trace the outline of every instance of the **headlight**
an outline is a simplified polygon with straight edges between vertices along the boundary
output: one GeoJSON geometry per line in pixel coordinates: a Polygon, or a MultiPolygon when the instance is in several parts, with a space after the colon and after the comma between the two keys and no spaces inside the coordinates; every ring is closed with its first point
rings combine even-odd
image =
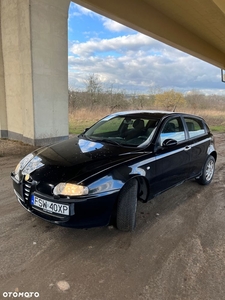
{"type": "Polygon", "coordinates": [[[44,165],[41,161],[41,160],[42,159],[37,156],[33,157],[35,156],[31,153],[30,153],[22,159],[16,167],[14,173],[15,173],[15,177],[18,181],[19,179],[19,173],[21,170],[23,175],[30,174],[34,171],[43,166],[44,165]]]}
{"type": "Polygon", "coordinates": [[[73,196],[87,195],[88,193],[89,192],[87,187],[81,185],[66,183],[59,183],[54,189],[53,191],[54,195],[58,195],[73,196]]]}
{"type": "Polygon", "coordinates": [[[34,156],[31,152],[30,154],[29,154],[22,159],[18,164],[15,169],[15,174],[16,176],[19,172],[19,171],[24,169],[24,168],[28,163],[34,156]]]}
{"type": "Polygon", "coordinates": [[[23,175],[30,174],[34,171],[38,169],[44,165],[41,161],[43,160],[40,157],[36,156],[25,166],[25,167],[22,171],[22,173],[23,175]]]}

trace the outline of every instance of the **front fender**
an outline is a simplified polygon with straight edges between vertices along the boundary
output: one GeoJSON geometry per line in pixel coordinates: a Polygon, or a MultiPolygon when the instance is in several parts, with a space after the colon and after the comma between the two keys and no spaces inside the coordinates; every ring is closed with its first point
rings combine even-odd
{"type": "MultiPolygon", "coordinates": [[[[88,187],[90,195],[94,195],[100,193],[118,191],[132,178],[138,178],[140,188],[144,187],[145,190],[148,189],[148,185],[147,181],[151,176],[150,172],[154,172],[154,168],[151,168],[151,164],[155,158],[146,154],[146,158],[142,156],[142,159],[138,158],[125,162],[124,163],[110,168],[94,175],[94,176],[90,177],[82,182],[82,184],[88,187]]],[[[146,190],[143,194],[143,195],[147,195],[146,190]]]]}
{"type": "MultiPolygon", "coordinates": [[[[138,173],[140,172],[135,173],[130,170],[130,172],[121,172],[121,170],[116,169],[111,172],[111,173],[104,176],[93,182],[89,185],[88,184],[89,191],[89,195],[96,196],[97,194],[106,193],[119,192],[127,182],[133,178],[136,178],[138,182],[139,189],[138,190],[139,197],[138,198],[143,201],[147,201],[149,193],[149,190],[146,177],[143,176],[142,172],[138,173]]],[[[125,171],[124,168],[123,171],[125,171]]]]}
{"type": "Polygon", "coordinates": [[[88,185],[89,190],[89,194],[93,194],[106,192],[120,190],[124,185],[134,174],[132,174],[132,168],[128,166],[124,165],[117,167],[108,171],[108,173],[103,174],[102,173],[100,178],[96,179],[89,184],[88,185]]]}

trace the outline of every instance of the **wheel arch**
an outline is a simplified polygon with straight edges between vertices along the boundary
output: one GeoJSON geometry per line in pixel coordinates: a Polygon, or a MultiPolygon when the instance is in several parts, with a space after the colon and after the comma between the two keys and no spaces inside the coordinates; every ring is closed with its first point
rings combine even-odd
{"type": "Polygon", "coordinates": [[[140,200],[144,202],[147,202],[149,195],[149,186],[146,178],[142,176],[138,175],[140,176],[136,176],[135,178],[138,182],[138,200],[140,200]]]}
{"type": "Polygon", "coordinates": [[[209,155],[213,156],[216,162],[217,158],[217,153],[218,152],[214,151],[209,154],[209,155]]]}
{"type": "Polygon", "coordinates": [[[115,220],[117,209],[118,200],[121,192],[125,186],[129,181],[136,180],[138,184],[138,196],[137,194],[138,200],[139,200],[143,202],[147,202],[149,195],[150,190],[148,186],[147,180],[145,177],[138,174],[136,174],[130,178],[124,183],[119,192],[116,200],[114,204],[114,207],[112,211],[111,219],[110,223],[113,224],[115,223],[115,220]]]}
{"type": "Polygon", "coordinates": [[[137,174],[128,179],[124,184],[124,187],[128,181],[132,180],[136,180],[138,183],[138,200],[140,200],[144,202],[147,202],[150,190],[149,187],[147,180],[145,177],[139,174],[137,174]]]}

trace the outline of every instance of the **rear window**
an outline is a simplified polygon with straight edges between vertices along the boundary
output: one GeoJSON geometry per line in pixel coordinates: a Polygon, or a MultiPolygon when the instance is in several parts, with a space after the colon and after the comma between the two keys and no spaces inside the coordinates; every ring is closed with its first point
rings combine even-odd
{"type": "Polygon", "coordinates": [[[205,127],[203,121],[199,119],[192,118],[188,118],[186,117],[184,118],[187,126],[190,138],[202,135],[206,133],[205,127]]]}

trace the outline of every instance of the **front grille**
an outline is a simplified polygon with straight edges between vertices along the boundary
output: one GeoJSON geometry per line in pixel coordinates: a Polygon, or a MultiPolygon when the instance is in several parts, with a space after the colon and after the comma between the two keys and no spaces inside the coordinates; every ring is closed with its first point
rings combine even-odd
{"type": "Polygon", "coordinates": [[[24,199],[27,203],[28,202],[30,195],[30,194],[32,183],[28,181],[27,180],[24,184],[24,190],[23,188],[24,195],[24,199]]]}

